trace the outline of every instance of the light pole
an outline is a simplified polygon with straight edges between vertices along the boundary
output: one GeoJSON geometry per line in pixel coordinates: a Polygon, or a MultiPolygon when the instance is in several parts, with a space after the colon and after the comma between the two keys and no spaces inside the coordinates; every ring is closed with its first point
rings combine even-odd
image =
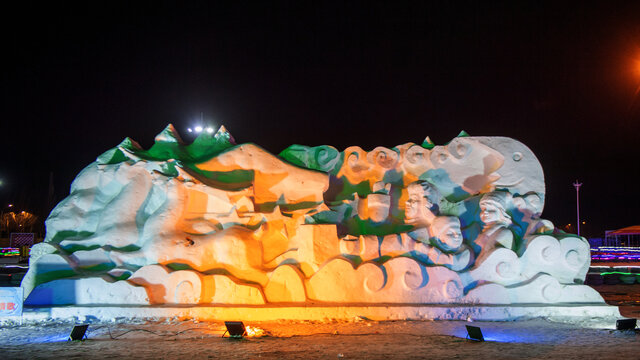
{"type": "Polygon", "coordinates": [[[573,185],[576,190],[576,202],[577,222],[577,235],[580,236],[580,224],[579,205],[579,189],[582,184],[583,183],[578,183],[578,181],[577,179],[573,185]]]}

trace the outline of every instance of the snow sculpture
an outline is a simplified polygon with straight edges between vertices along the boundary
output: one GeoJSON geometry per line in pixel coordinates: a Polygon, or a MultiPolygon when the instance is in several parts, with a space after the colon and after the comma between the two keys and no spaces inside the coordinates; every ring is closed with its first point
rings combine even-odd
{"type": "Polygon", "coordinates": [[[512,224],[511,218],[506,211],[506,193],[493,192],[484,195],[479,202],[481,221],[484,225],[482,232],[476,239],[474,243],[478,246],[480,254],[476,260],[476,265],[480,265],[488,255],[492,253],[495,248],[502,247],[509,249],[514,249],[513,235],[508,226],[512,224]]]}
{"type": "Polygon", "coordinates": [[[540,217],[544,205],[545,191],[542,169],[532,152],[517,140],[501,137],[471,137],[463,133],[445,145],[434,145],[428,137],[422,145],[407,143],[391,149],[378,147],[369,152],[353,145],[341,152],[330,146],[308,147],[294,144],[275,157],[254,144],[237,145],[223,126],[215,135],[203,133],[191,144],[186,146],[170,124],[147,151],[129,138],[103,154],[76,177],[69,195],[49,215],[45,242],[33,248],[29,272],[23,282],[27,304],[213,304],[261,306],[312,302],[332,305],[359,303],[441,304],[604,304],[599,294],[583,284],[590,261],[588,242],[582,238],[561,232],[540,217]]]}

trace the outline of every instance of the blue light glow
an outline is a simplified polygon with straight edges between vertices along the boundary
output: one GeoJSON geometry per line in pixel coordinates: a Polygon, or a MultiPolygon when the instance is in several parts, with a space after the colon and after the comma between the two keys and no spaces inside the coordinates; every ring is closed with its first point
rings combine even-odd
{"type": "Polygon", "coordinates": [[[54,334],[49,334],[41,336],[31,337],[27,343],[50,343],[63,342],[67,341],[69,337],[69,333],[52,333],[54,334]]]}
{"type": "MultiPolygon", "coordinates": [[[[480,324],[474,322],[474,326],[478,326],[481,329],[485,342],[516,343],[547,343],[552,340],[558,340],[557,337],[550,339],[546,337],[543,328],[535,329],[527,328],[529,329],[515,328],[507,326],[499,326],[503,324],[486,323],[480,324]]],[[[468,335],[463,323],[459,328],[453,329],[448,335],[454,336],[460,338],[467,339],[468,335]]]]}

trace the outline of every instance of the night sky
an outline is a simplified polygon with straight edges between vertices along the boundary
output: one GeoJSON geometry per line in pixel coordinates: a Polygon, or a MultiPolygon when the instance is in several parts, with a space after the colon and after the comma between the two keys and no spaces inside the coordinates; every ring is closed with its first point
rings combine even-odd
{"type": "Polygon", "coordinates": [[[332,145],[341,150],[355,144],[369,151],[376,146],[391,147],[408,142],[420,143],[428,134],[436,144],[444,144],[463,130],[475,136],[508,136],[519,140],[531,148],[545,169],[547,200],[543,217],[560,226],[575,222],[575,179],[583,183],[580,194],[583,235],[598,236],[605,230],[640,224],[640,2],[551,2],[437,1],[396,4],[392,2],[335,3],[207,2],[170,3],[166,2],[49,2],[45,5],[25,1],[2,10],[2,78],[0,192],[1,206],[11,203],[46,218],[49,177],[52,172],[56,203],[66,196],[75,174],[128,135],[148,149],[155,135],[172,122],[187,140],[193,140],[186,131],[204,114],[205,121],[216,127],[223,123],[239,143],[253,142],[276,154],[291,144],[332,145]]]}

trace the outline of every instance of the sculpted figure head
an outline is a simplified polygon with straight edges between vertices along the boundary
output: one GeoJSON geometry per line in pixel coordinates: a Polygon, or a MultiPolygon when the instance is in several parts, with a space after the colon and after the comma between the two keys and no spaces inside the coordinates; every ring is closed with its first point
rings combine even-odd
{"type": "Polygon", "coordinates": [[[461,225],[459,220],[457,217],[449,216],[439,216],[434,219],[432,224],[430,227],[430,232],[435,244],[443,250],[448,251],[457,251],[463,243],[463,239],[461,231],[461,225]]]}
{"type": "Polygon", "coordinates": [[[479,205],[481,210],[480,215],[481,220],[485,225],[485,227],[499,226],[500,225],[506,226],[512,224],[511,217],[507,214],[506,209],[507,197],[503,193],[497,192],[485,194],[480,201],[479,205]]]}
{"type": "Polygon", "coordinates": [[[435,217],[434,212],[437,212],[438,204],[440,200],[440,196],[436,189],[434,189],[428,182],[417,182],[410,184],[407,188],[408,194],[408,198],[405,204],[405,216],[408,223],[425,226],[429,226],[435,217]]]}

